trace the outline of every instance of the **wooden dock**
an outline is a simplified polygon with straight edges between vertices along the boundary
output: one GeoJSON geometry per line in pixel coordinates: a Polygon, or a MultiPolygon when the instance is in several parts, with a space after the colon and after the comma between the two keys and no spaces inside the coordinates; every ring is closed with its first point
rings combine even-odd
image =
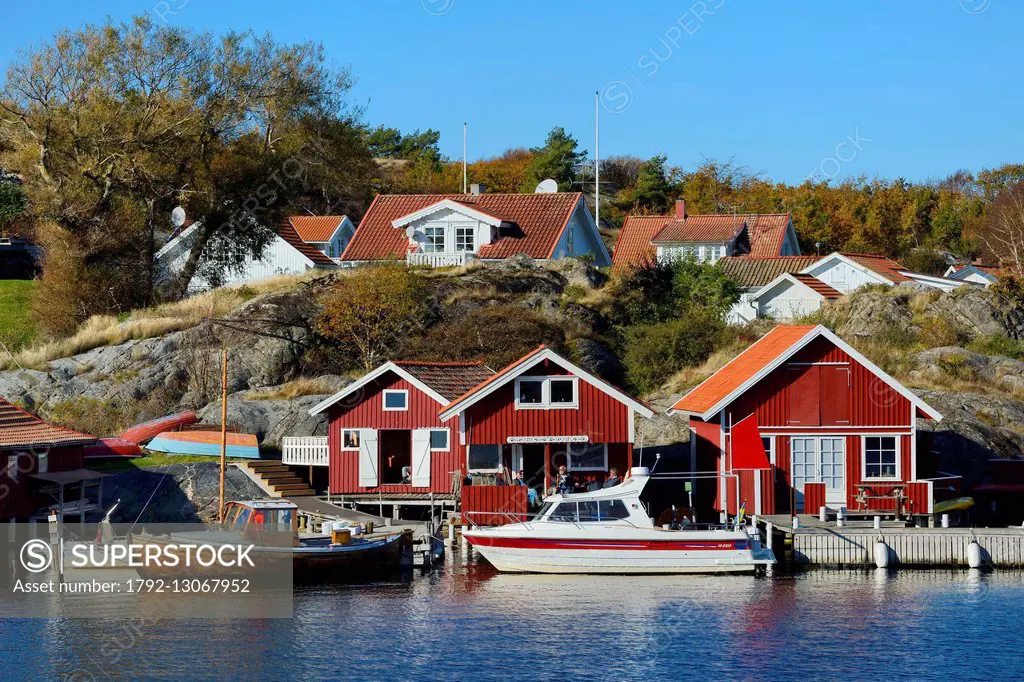
{"type": "Polygon", "coordinates": [[[800,515],[800,527],[795,530],[790,526],[790,516],[759,517],[758,525],[764,535],[771,534],[771,546],[780,562],[800,566],[849,567],[874,567],[876,563],[875,545],[880,539],[889,547],[889,566],[926,567],[968,567],[968,547],[974,539],[979,543],[984,564],[992,568],[1024,569],[1024,528],[934,528],[910,527],[890,521],[883,523],[880,529],[873,528],[872,522],[856,521],[838,528],[834,522],[820,522],[817,517],[800,515]]]}

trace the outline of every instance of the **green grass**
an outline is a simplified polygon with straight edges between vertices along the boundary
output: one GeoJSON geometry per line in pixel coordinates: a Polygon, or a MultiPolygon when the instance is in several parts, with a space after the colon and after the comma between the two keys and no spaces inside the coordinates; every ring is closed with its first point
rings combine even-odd
{"type": "Polygon", "coordinates": [[[16,351],[29,344],[35,337],[35,328],[30,315],[30,296],[35,283],[33,280],[0,280],[0,339],[12,352],[16,351]]]}

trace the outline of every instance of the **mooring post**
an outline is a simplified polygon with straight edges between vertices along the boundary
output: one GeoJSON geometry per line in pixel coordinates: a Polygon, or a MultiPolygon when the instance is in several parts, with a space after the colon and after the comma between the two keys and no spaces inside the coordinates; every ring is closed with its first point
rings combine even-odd
{"type": "Polygon", "coordinates": [[[873,526],[875,530],[880,530],[881,526],[881,516],[877,515],[876,514],[873,518],[873,526]]]}

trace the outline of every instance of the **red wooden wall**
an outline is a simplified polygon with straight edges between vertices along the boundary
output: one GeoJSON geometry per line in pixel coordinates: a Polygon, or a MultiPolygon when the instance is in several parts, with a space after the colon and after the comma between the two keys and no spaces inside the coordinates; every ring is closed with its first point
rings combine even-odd
{"type": "MultiPolygon", "coordinates": [[[[44,482],[28,479],[29,474],[38,473],[38,459],[31,454],[21,454],[19,461],[19,472],[16,480],[11,480],[6,473],[7,456],[14,452],[0,452],[0,520],[23,519],[29,516],[42,506],[56,502],[49,495],[36,492],[44,482]]],[[[44,450],[48,453],[47,468],[49,472],[70,471],[83,468],[84,450],[80,445],[75,447],[52,448],[44,450]]],[[[78,495],[78,487],[66,488],[67,494],[78,495]],[[74,493],[67,492],[74,489],[74,493]]]]}
{"type": "Polygon", "coordinates": [[[495,486],[467,486],[462,489],[461,510],[471,524],[482,525],[501,525],[526,520],[527,515],[528,492],[526,486],[495,486]]]}
{"type": "Polygon", "coordinates": [[[458,422],[456,418],[446,423],[439,422],[438,413],[442,406],[436,401],[396,374],[389,372],[332,407],[328,410],[329,486],[332,494],[379,492],[424,493],[432,492],[446,494],[452,490],[452,471],[463,471],[465,464],[464,449],[459,445],[458,422]],[[351,428],[395,429],[440,428],[449,429],[449,452],[431,452],[431,484],[429,488],[398,484],[388,484],[375,487],[360,487],[358,481],[359,452],[341,450],[341,430],[351,428]],[[408,411],[383,411],[383,393],[384,389],[409,390],[408,411]]]}

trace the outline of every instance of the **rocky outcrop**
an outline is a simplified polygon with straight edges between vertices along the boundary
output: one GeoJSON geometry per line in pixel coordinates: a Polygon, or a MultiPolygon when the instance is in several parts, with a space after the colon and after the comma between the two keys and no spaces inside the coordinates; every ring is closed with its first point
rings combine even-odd
{"type": "Polygon", "coordinates": [[[683,393],[657,394],[648,399],[647,403],[654,413],[652,419],[637,418],[635,422],[634,437],[634,446],[638,448],[647,448],[653,446],[664,446],[689,442],[689,421],[683,415],[667,415],[666,411],[682,397],[683,393]]]}
{"type": "MultiPolygon", "coordinates": [[[[244,392],[228,396],[227,420],[230,425],[239,427],[242,432],[256,434],[262,448],[281,449],[281,439],[286,436],[327,436],[327,420],[324,414],[310,416],[308,410],[328,396],[324,395],[310,395],[288,400],[246,400],[244,392]]],[[[219,424],[221,420],[221,402],[215,401],[198,412],[199,419],[204,423],[219,424]]]]}
{"type": "Polygon", "coordinates": [[[912,359],[917,367],[909,372],[909,380],[927,379],[932,373],[938,372],[973,382],[986,382],[1004,392],[1013,394],[1024,391],[1024,361],[1000,356],[986,355],[970,351],[960,347],[940,347],[923,351],[914,355],[912,359]]]}

